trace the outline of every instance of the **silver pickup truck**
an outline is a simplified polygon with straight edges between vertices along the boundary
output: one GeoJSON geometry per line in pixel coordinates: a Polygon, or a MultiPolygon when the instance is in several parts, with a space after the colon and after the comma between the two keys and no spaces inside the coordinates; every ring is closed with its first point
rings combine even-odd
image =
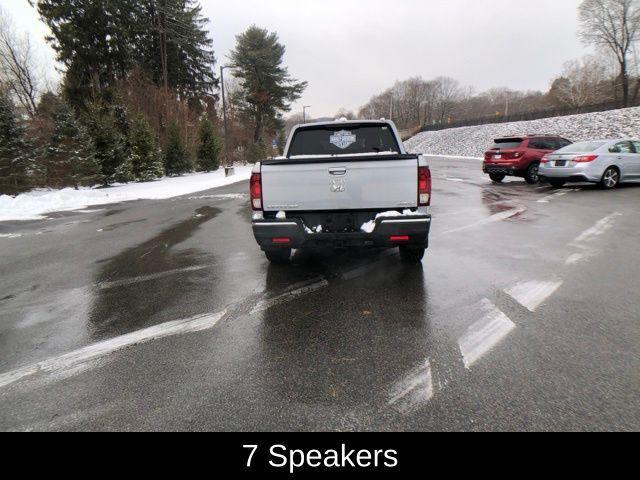
{"type": "Polygon", "coordinates": [[[253,211],[252,226],[256,240],[270,261],[279,263],[288,261],[293,249],[326,247],[341,248],[358,247],[399,248],[402,259],[407,262],[417,263],[421,261],[427,248],[430,229],[431,175],[426,159],[420,155],[407,154],[394,123],[386,120],[348,121],[343,119],[335,122],[306,124],[295,127],[290,134],[283,156],[257,163],[250,179],[250,192],[253,211]]]}

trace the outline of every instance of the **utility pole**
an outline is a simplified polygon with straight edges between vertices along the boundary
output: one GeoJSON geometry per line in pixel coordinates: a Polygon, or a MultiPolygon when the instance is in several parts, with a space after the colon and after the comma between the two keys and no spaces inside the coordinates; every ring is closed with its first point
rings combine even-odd
{"type": "Polygon", "coordinates": [[[221,87],[223,106],[223,120],[224,124],[225,144],[225,149],[226,165],[225,172],[228,176],[228,170],[230,166],[229,143],[228,127],[227,118],[226,99],[224,81],[224,70],[228,68],[233,68],[235,66],[227,65],[225,66],[221,66],[220,69],[221,87]]]}
{"type": "Polygon", "coordinates": [[[303,106],[303,124],[306,124],[306,110],[311,107],[309,106],[303,106]]]}

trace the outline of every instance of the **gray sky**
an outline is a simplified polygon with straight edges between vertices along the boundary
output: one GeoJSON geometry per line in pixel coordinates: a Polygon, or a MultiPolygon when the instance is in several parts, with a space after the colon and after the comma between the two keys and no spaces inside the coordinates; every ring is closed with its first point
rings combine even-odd
{"type": "MultiPolygon", "coordinates": [[[[218,60],[223,63],[235,42],[235,36],[253,24],[276,31],[287,48],[285,60],[292,75],[310,82],[302,100],[295,105],[293,111],[301,110],[301,104],[311,105],[312,116],[331,116],[341,107],[356,110],[373,95],[392,85],[395,81],[418,75],[426,79],[442,75],[451,76],[479,91],[504,86],[516,89],[548,89],[551,79],[560,73],[564,62],[587,53],[577,37],[577,7],[581,0],[242,0],[226,1],[202,0],[204,14],[211,19],[210,27],[218,60]]],[[[45,29],[25,0],[0,0],[0,4],[11,13],[19,27],[31,33],[42,43],[45,29]]],[[[50,49],[42,46],[43,55],[52,55],[50,49]]]]}

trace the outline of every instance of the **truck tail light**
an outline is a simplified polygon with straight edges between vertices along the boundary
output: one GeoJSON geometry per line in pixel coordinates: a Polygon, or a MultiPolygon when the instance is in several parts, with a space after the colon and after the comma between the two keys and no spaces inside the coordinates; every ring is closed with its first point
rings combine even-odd
{"type": "Polygon", "coordinates": [[[431,202],[432,179],[429,167],[418,167],[418,192],[419,196],[418,203],[419,206],[429,206],[431,202]]]}
{"type": "Polygon", "coordinates": [[[262,198],[262,194],[261,173],[252,173],[250,180],[250,194],[252,206],[252,210],[260,211],[263,209],[262,198]]]}
{"type": "Polygon", "coordinates": [[[389,239],[391,242],[396,243],[400,243],[409,242],[410,238],[409,236],[390,236],[389,239]]]}
{"type": "Polygon", "coordinates": [[[290,244],[292,239],[285,237],[282,238],[274,238],[272,239],[272,243],[277,244],[290,244]]]}
{"type": "Polygon", "coordinates": [[[596,155],[586,155],[584,156],[579,156],[574,158],[572,162],[581,163],[589,163],[597,159],[599,157],[596,155]]]}

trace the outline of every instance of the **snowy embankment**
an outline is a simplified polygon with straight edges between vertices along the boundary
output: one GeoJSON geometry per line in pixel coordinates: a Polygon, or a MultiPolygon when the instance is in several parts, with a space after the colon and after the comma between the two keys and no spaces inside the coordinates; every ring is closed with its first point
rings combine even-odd
{"type": "Polygon", "coordinates": [[[235,167],[235,175],[226,178],[223,169],[210,173],[189,174],[181,177],[165,178],[152,182],[124,184],[106,188],[83,188],[76,190],[70,188],[59,190],[37,190],[14,197],[4,195],[0,196],[0,221],[17,220],[29,220],[45,218],[46,213],[79,210],[92,206],[144,199],[166,199],[248,180],[252,169],[252,165],[235,167]]]}
{"type": "Polygon", "coordinates": [[[455,128],[432,132],[420,133],[404,143],[409,152],[446,156],[481,158],[495,138],[506,136],[533,134],[561,136],[575,142],[589,140],[627,137],[640,138],[640,107],[633,108],[529,121],[455,128]]]}

